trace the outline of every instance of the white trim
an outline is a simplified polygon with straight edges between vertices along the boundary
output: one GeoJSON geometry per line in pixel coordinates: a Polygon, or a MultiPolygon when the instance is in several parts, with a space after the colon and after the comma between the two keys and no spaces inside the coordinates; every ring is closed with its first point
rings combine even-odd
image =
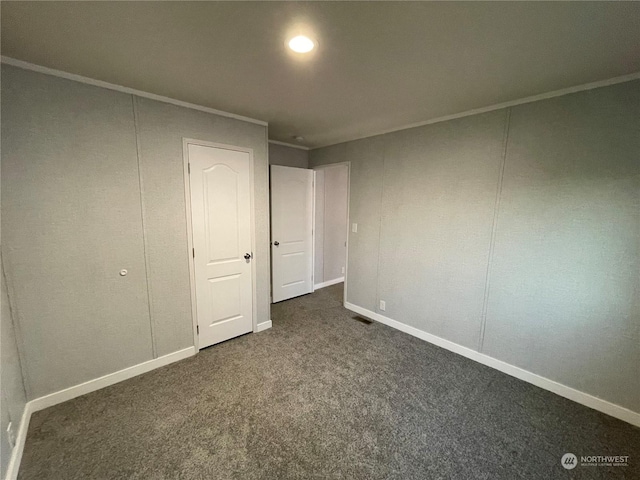
{"type": "Polygon", "coordinates": [[[423,340],[458,354],[482,364],[554,393],[568,399],[634,425],[640,427],[640,413],[628,409],[591,395],[572,388],[489,356],[434,335],[428,333],[345,301],[344,305],[347,309],[423,340]]]}
{"type": "Polygon", "coordinates": [[[311,168],[314,170],[320,170],[329,168],[342,165],[350,167],[350,161],[345,161],[343,162],[339,162],[329,163],[318,165],[317,165],[311,168]]]}
{"type": "Polygon", "coordinates": [[[16,480],[17,478],[26,440],[30,419],[33,412],[32,407],[32,402],[27,402],[24,408],[19,427],[15,445],[12,450],[5,478],[5,480],[16,480]]]}
{"type": "Polygon", "coordinates": [[[33,413],[123,381],[195,355],[197,351],[195,347],[190,347],[159,357],[89,381],[35,399],[26,403],[21,420],[15,446],[11,454],[5,480],[13,480],[17,478],[22,457],[31,416],[33,413]]]}
{"type": "Polygon", "coordinates": [[[196,294],[195,269],[193,250],[194,249],[192,223],[190,182],[189,165],[188,143],[187,139],[183,138],[183,172],[185,199],[185,210],[187,229],[188,252],[187,250],[190,282],[190,292],[192,324],[193,345],[197,352],[199,349],[199,343],[196,294]]]}
{"type": "Polygon", "coordinates": [[[311,293],[315,292],[315,262],[316,244],[315,246],[316,238],[316,196],[317,178],[316,171],[312,170],[313,174],[312,185],[312,226],[311,237],[312,235],[311,244],[311,254],[312,258],[311,275],[311,293]]]}
{"type": "Polygon", "coordinates": [[[256,328],[255,333],[259,332],[272,328],[272,320],[267,320],[267,321],[259,323],[256,328]]]}
{"type": "MultiPolygon", "coordinates": [[[[422,121],[409,124],[368,134],[352,137],[339,141],[312,147],[302,146],[274,140],[269,140],[270,143],[308,151],[338,144],[432,124],[501,109],[587,90],[598,88],[640,79],[640,71],[630,74],[588,83],[501,103],[422,121]]],[[[268,122],[207,107],[115,84],[30,63],[2,55],[0,58],[0,62],[20,68],[100,87],[179,106],[264,126],[268,126],[268,122]]]]}
{"type": "Polygon", "coordinates": [[[160,357],[159,357],[92,380],[43,396],[29,402],[32,413],[58,404],[131,378],[158,368],[195,355],[196,351],[195,347],[189,347],[160,357]]]}
{"type": "Polygon", "coordinates": [[[0,56],[1,63],[2,63],[20,68],[54,76],[78,82],[121,92],[162,102],[217,115],[263,126],[268,126],[268,122],[223,111],[200,105],[195,104],[131,88],[95,79],[42,66],[5,56],[0,56]]]}
{"type": "Polygon", "coordinates": [[[599,81],[578,85],[518,99],[469,110],[428,120],[408,124],[368,134],[352,137],[339,141],[312,147],[312,150],[372,137],[409,129],[447,121],[488,112],[524,104],[566,95],[583,91],[604,87],[635,80],[640,79],[640,71],[630,74],[616,77],[599,81]]]}
{"type": "Polygon", "coordinates": [[[345,281],[345,277],[342,277],[327,281],[317,284],[313,285],[315,290],[323,288],[340,283],[344,282],[345,281]]]}
{"type": "Polygon", "coordinates": [[[292,144],[280,141],[272,140],[268,140],[268,143],[287,147],[292,148],[308,151],[310,150],[310,148],[305,146],[301,145],[292,144]]]}
{"type": "Polygon", "coordinates": [[[254,158],[253,149],[230,145],[188,138],[183,138],[183,168],[185,200],[185,211],[187,219],[187,232],[191,298],[192,322],[194,345],[199,351],[198,324],[196,302],[195,261],[192,252],[194,247],[193,238],[190,183],[188,145],[195,145],[242,152],[249,154],[250,160],[250,210],[251,238],[251,250],[253,257],[251,263],[252,287],[252,331],[257,332],[258,325],[257,300],[257,271],[255,259],[256,245],[255,203],[254,158]]]}

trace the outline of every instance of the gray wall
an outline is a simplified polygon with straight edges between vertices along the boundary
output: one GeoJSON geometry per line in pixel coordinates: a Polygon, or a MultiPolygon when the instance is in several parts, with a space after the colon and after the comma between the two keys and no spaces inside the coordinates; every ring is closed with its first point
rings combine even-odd
{"type": "Polygon", "coordinates": [[[26,394],[24,388],[15,327],[13,323],[4,274],[4,269],[0,257],[1,307],[1,322],[0,333],[1,347],[0,400],[0,412],[1,416],[0,427],[0,478],[5,478],[5,476],[12,450],[8,441],[7,428],[10,422],[17,436],[26,402],[26,394]]]}
{"type": "Polygon", "coordinates": [[[492,356],[636,411],[640,408],[640,81],[516,107],[511,110],[509,139],[493,258],[483,351],[492,356]]]}
{"type": "Polygon", "coordinates": [[[2,72],[2,248],[9,287],[24,346],[23,357],[27,397],[32,399],[193,345],[189,282],[182,151],[182,136],[254,149],[255,214],[258,303],[258,319],[265,322],[269,317],[268,197],[266,127],[246,123],[3,65],[2,72]],[[123,267],[130,271],[125,278],[117,274],[123,267]]]}
{"type": "Polygon", "coordinates": [[[382,136],[368,138],[311,151],[310,162],[311,167],[324,164],[350,161],[350,188],[349,211],[350,223],[358,223],[358,234],[349,234],[347,292],[347,301],[375,312],[377,303],[377,284],[381,201],[382,201],[383,140],[382,136]]]}
{"type": "Polygon", "coordinates": [[[309,151],[277,144],[269,143],[269,165],[276,165],[303,168],[309,168],[309,151]]]}
{"type": "Polygon", "coordinates": [[[348,197],[348,166],[343,165],[324,168],[317,168],[316,173],[316,182],[315,187],[316,201],[314,225],[315,243],[315,264],[314,283],[318,284],[344,277],[343,269],[346,265],[347,215],[348,197]]]}
{"type": "Polygon", "coordinates": [[[2,65],[2,246],[6,273],[24,345],[25,381],[28,397],[34,398],[152,359],[149,313],[146,291],[144,252],[136,153],[136,145],[131,96],[2,65]],[[129,269],[129,276],[122,277],[117,273],[124,268],[129,269]]]}
{"type": "Polygon", "coordinates": [[[150,295],[154,343],[158,355],[164,355],[193,344],[187,244],[183,168],[183,138],[188,138],[252,148],[254,156],[254,197],[255,211],[257,290],[258,302],[257,309],[259,323],[270,319],[269,300],[270,289],[268,176],[266,128],[262,126],[136,97],[137,126],[140,150],[140,168],[150,295]]]}
{"type": "Polygon", "coordinates": [[[384,135],[311,151],[310,166],[351,160],[351,222],[358,222],[358,233],[350,234],[347,302],[379,313],[378,300],[386,300],[386,316],[635,411],[640,411],[640,278],[640,80],[384,135]]]}

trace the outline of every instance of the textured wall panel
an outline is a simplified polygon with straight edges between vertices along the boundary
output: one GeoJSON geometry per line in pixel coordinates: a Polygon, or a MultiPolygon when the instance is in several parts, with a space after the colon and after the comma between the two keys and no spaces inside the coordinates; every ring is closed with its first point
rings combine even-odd
{"type": "Polygon", "coordinates": [[[325,169],[324,180],[325,197],[324,226],[324,234],[323,269],[324,281],[330,281],[345,276],[341,269],[346,266],[347,216],[348,178],[349,170],[345,164],[325,169]]]}
{"type": "Polygon", "coordinates": [[[293,148],[282,145],[268,143],[269,161],[269,165],[276,165],[303,168],[309,168],[309,151],[300,149],[293,148]]]}
{"type": "Polygon", "coordinates": [[[2,65],[2,246],[7,280],[15,296],[16,316],[23,339],[27,390],[31,399],[152,359],[152,348],[146,287],[139,187],[132,99],[129,95],[2,65]],[[128,269],[128,276],[119,276],[120,269],[128,269]]]}
{"type": "Polygon", "coordinates": [[[269,303],[270,281],[269,251],[268,169],[266,127],[142,98],[136,97],[138,135],[140,150],[140,164],[149,275],[149,284],[154,338],[157,355],[163,355],[193,345],[193,333],[189,280],[187,231],[183,166],[183,137],[254,149],[254,181],[255,225],[257,248],[253,258],[257,265],[258,323],[270,319],[269,303]]]}
{"type": "Polygon", "coordinates": [[[358,233],[349,233],[348,272],[347,301],[374,311],[377,303],[377,277],[380,219],[384,150],[383,137],[378,136],[311,151],[310,160],[312,168],[319,165],[351,161],[350,200],[350,224],[358,223],[358,233]]]}
{"type": "Polygon", "coordinates": [[[640,412],[640,210],[640,80],[516,107],[512,108],[507,155],[490,286],[484,353],[577,389],[640,412]]]}
{"type": "Polygon", "coordinates": [[[380,246],[379,299],[386,301],[386,316],[470,348],[478,348],[489,248],[499,174],[501,170],[506,111],[498,111],[385,135],[386,152],[385,157],[383,211],[380,246]]]}
{"type": "Polygon", "coordinates": [[[640,254],[640,81],[634,81],[510,108],[509,131],[487,296],[483,296],[493,220],[496,189],[500,184],[501,145],[507,112],[503,110],[346,143],[311,151],[311,166],[351,160],[351,222],[358,221],[358,234],[350,234],[348,301],[369,310],[378,311],[378,297],[386,301],[386,316],[471,348],[553,380],[640,412],[640,254]],[[382,229],[373,226],[381,215],[379,197],[382,201],[382,229]],[[482,323],[483,303],[486,309],[486,323],[482,323]]]}

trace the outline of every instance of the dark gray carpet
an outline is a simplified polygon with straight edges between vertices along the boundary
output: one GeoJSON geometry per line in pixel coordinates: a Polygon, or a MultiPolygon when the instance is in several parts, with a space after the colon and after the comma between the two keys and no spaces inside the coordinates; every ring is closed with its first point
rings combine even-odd
{"type": "Polygon", "coordinates": [[[197,356],[48,409],[32,416],[19,479],[32,479],[466,479],[640,478],[640,429],[614,419],[382,325],[360,323],[341,305],[342,283],[310,295],[272,306],[273,329],[261,333],[247,335],[200,352],[197,356]],[[629,467],[579,467],[567,472],[560,466],[560,458],[566,451],[581,455],[631,455],[629,467]]]}

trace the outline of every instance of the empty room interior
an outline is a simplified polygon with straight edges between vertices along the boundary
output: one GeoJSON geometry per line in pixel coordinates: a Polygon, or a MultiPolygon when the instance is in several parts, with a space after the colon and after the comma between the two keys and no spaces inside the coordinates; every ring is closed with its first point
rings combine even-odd
{"type": "Polygon", "coordinates": [[[216,2],[164,1],[125,2],[1,1],[1,373],[0,478],[9,480],[140,479],[640,479],[640,2],[457,2],[313,1],[216,2]]]}

